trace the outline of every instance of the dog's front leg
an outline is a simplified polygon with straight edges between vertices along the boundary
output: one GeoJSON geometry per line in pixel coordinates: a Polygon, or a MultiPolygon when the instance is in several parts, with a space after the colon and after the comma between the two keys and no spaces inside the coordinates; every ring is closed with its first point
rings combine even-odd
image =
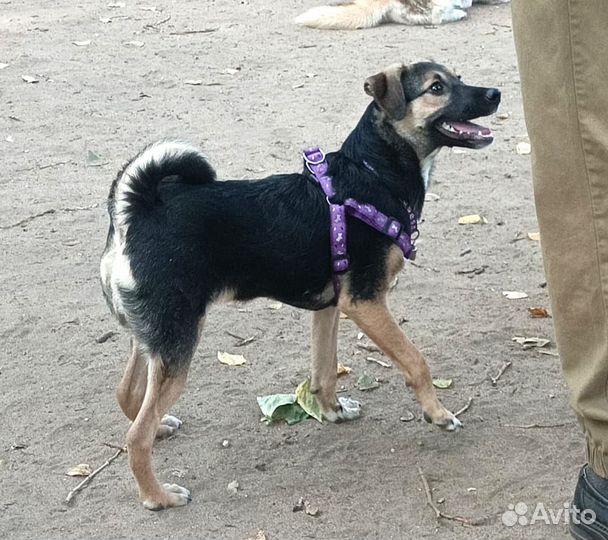
{"type": "Polygon", "coordinates": [[[331,306],[313,313],[311,335],[312,341],[311,345],[312,369],[311,391],[316,394],[321,405],[324,418],[332,422],[341,420],[340,407],[337,401],[336,394],[337,370],[337,333],[339,321],[339,312],[337,306],[331,306]]]}
{"type": "Polygon", "coordinates": [[[430,371],[423,356],[407,338],[391,314],[387,306],[385,293],[373,301],[354,301],[343,293],[340,299],[339,307],[345,313],[382,349],[384,353],[397,363],[405,376],[406,384],[412,388],[423,409],[426,420],[448,431],[456,430],[462,426],[461,422],[451,412],[444,408],[438,399],[432,383],[430,371]]]}

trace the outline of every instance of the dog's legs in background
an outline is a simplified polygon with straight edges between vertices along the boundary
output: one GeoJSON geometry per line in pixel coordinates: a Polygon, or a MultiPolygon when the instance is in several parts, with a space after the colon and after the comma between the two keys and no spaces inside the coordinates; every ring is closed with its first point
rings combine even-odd
{"type": "Polygon", "coordinates": [[[323,409],[323,416],[329,421],[334,422],[341,419],[340,408],[336,396],[337,368],[337,335],[339,320],[339,312],[337,306],[331,306],[324,309],[313,312],[312,321],[311,345],[312,367],[311,391],[317,395],[323,409]]]}
{"type": "Polygon", "coordinates": [[[162,360],[158,354],[149,358],[147,364],[147,381],[144,398],[140,409],[127,434],[127,443],[129,463],[133,474],[138,484],[140,497],[145,507],[151,510],[159,510],[165,508],[185,505],[192,499],[188,490],[175,484],[165,484],[161,486],[154,473],[152,465],[152,448],[161,417],[175,402],[181,394],[185,386],[190,359],[183,359],[177,372],[169,374],[163,366],[162,360]]]}
{"type": "MultiPolygon", "coordinates": [[[[145,354],[142,352],[134,337],[131,340],[131,353],[124,373],[116,392],[118,402],[125,415],[132,421],[135,420],[143,402],[147,384],[147,362],[145,354]]],[[[157,430],[156,436],[159,440],[175,434],[175,433],[182,423],[178,418],[170,415],[165,415],[161,420],[157,430]]]]}
{"type": "Polygon", "coordinates": [[[446,430],[451,431],[461,427],[461,423],[451,412],[444,408],[438,399],[432,383],[430,371],[422,355],[404,334],[388,309],[386,302],[386,295],[382,294],[378,299],[371,301],[360,301],[354,302],[344,293],[340,299],[339,307],[345,313],[401,368],[408,386],[412,387],[424,411],[425,419],[446,430]]]}

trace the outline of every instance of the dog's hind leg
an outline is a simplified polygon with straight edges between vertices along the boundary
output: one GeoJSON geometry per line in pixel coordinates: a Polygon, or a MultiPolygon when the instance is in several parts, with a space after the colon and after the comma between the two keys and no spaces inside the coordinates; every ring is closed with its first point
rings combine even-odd
{"type": "Polygon", "coordinates": [[[175,484],[165,484],[161,486],[154,473],[152,465],[152,447],[162,415],[172,406],[181,394],[185,386],[190,359],[181,362],[179,366],[170,371],[164,366],[160,355],[153,355],[148,359],[147,368],[146,386],[143,401],[135,419],[127,434],[127,443],[129,462],[130,467],[138,485],[140,498],[147,509],[155,510],[184,505],[191,501],[189,490],[175,484]]]}
{"type": "Polygon", "coordinates": [[[461,422],[449,411],[443,407],[436,395],[429,369],[422,355],[406,337],[392,316],[386,304],[386,297],[384,293],[374,301],[354,301],[343,293],[340,299],[339,308],[345,313],[401,368],[408,386],[412,387],[423,409],[426,420],[448,431],[456,430],[462,426],[461,422]]]}
{"type": "Polygon", "coordinates": [[[311,390],[316,396],[321,405],[324,418],[332,422],[341,420],[341,410],[336,397],[337,365],[337,333],[339,321],[339,312],[336,306],[331,306],[313,313],[311,335],[312,341],[311,345],[312,367],[311,390]]]}
{"type": "MultiPolygon", "coordinates": [[[[147,384],[147,360],[145,355],[134,338],[131,338],[131,353],[124,373],[116,392],[118,402],[125,415],[132,421],[135,420],[143,402],[147,384]]],[[[160,422],[156,434],[156,438],[163,439],[173,435],[181,427],[182,423],[178,418],[170,415],[164,415],[160,422]]]]}

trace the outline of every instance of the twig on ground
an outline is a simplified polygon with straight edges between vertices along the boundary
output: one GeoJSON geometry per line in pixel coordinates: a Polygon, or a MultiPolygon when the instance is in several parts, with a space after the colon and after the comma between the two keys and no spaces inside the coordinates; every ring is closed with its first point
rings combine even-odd
{"type": "Polygon", "coordinates": [[[105,442],[101,443],[105,446],[118,450],[123,450],[121,451],[127,452],[126,447],[117,445],[112,443],[105,442]]]}
{"type": "Polygon", "coordinates": [[[227,334],[234,338],[240,340],[233,346],[238,347],[244,346],[252,342],[256,339],[256,336],[251,336],[246,338],[234,333],[230,332],[231,331],[226,331],[227,334]]]}
{"type": "Polygon", "coordinates": [[[178,31],[174,32],[170,32],[170,35],[185,35],[194,34],[209,33],[214,32],[218,30],[218,28],[207,28],[209,29],[190,30],[178,31]]]}
{"type": "Polygon", "coordinates": [[[161,25],[167,22],[171,19],[170,15],[165,18],[159,21],[153,23],[149,23],[144,25],[144,28],[150,28],[155,29],[159,27],[161,25]]]}
{"type": "Polygon", "coordinates": [[[424,266],[420,264],[410,261],[409,264],[414,267],[426,270],[428,270],[432,271],[436,273],[440,273],[440,270],[436,268],[424,266]]]}
{"type": "Polygon", "coordinates": [[[8,225],[0,225],[0,230],[4,230],[18,227],[26,224],[40,217],[47,215],[54,214],[60,212],[73,212],[87,210],[95,208],[99,206],[98,202],[90,205],[78,207],[67,207],[56,209],[48,209],[42,212],[27,217],[15,223],[8,225]]]}
{"type": "Polygon", "coordinates": [[[509,424],[504,424],[505,427],[524,429],[543,428],[554,428],[567,426],[572,424],[572,422],[562,422],[564,423],[544,424],[540,424],[536,423],[519,425],[509,424]]]}
{"type": "Polygon", "coordinates": [[[111,457],[103,464],[95,470],[81,482],[72,490],[68,494],[65,500],[65,504],[69,504],[77,493],[84,489],[92,480],[94,477],[107,467],[116,459],[122,454],[126,452],[126,448],[119,448],[113,456],[111,457]]]}
{"type": "Polygon", "coordinates": [[[41,170],[67,164],[71,162],[69,161],[58,161],[60,162],[56,162],[38,166],[38,169],[41,170]]]}
{"type": "Polygon", "coordinates": [[[503,365],[495,377],[491,377],[491,382],[492,386],[496,386],[498,381],[504,373],[512,364],[512,362],[508,361],[503,364],[503,365]]]}
{"type": "Polygon", "coordinates": [[[476,519],[478,520],[473,520],[459,516],[453,516],[445,513],[440,510],[433,501],[432,494],[429,484],[420,466],[418,466],[418,470],[424,489],[426,495],[427,503],[434,511],[437,519],[441,518],[462,523],[463,525],[474,526],[478,525],[484,520],[476,519]]]}
{"type": "Polygon", "coordinates": [[[365,350],[369,352],[376,352],[382,354],[383,354],[381,350],[376,346],[371,344],[357,343],[356,342],[355,346],[361,349],[365,350]]]}
{"type": "Polygon", "coordinates": [[[453,414],[457,417],[467,411],[470,407],[473,401],[473,397],[469,397],[467,404],[460,409],[456,412],[453,414]]]}

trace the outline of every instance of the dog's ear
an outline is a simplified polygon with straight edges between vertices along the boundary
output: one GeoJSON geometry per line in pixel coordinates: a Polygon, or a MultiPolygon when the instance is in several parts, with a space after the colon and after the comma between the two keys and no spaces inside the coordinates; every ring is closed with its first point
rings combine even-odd
{"type": "Polygon", "coordinates": [[[395,64],[390,66],[384,71],[367,78],[364,84],[364,89],[367,94],[373,97],[378,106],[392,118],[396,120],[400,120],[405,116],[406,110],[406,101],[401,79],[403,72],[406,68],[403,64],[395,64]]]}

